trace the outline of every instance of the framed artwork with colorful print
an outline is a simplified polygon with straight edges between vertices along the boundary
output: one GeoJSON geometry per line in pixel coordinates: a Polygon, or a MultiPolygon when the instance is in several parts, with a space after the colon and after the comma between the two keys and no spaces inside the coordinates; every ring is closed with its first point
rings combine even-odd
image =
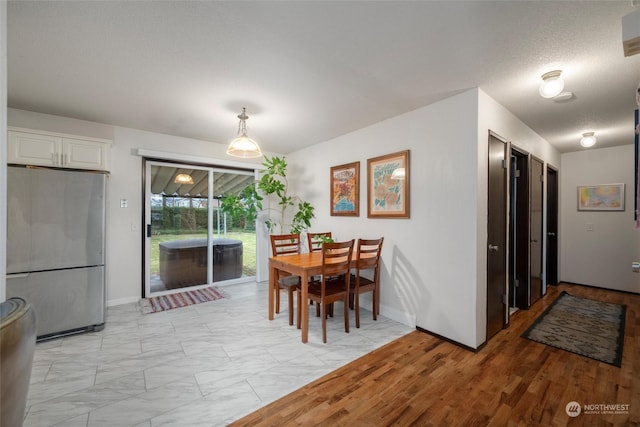
{"type": "Polygon", "coordinates": [[[332,167],[331,166],[330,193],[331,206],[330,207],[332,216],[359,216],[359,177],[360,161],[332,167]]]}
{"type": "Polygon", "coordinates": [[[410,154],[409,150],[385,155],[367,160],[367,194],[368,218],[410,218],[410,195],[409,191],[410,177],[410,154]]]}

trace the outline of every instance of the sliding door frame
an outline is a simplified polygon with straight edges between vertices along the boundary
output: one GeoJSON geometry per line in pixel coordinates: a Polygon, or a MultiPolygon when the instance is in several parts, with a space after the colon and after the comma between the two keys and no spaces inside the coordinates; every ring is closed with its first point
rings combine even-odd
{"type": "MultiPolygon", "coordinates": [[[[143,177],[142,182],[142,198],[143,202],[142,211],[142,261],[141,294],[143,298],[151,296],[156,296],[174,293],[187,289],[191,290],[204,288],[213,284],[213,252],[210,247],[214,232],[214,208],[213,204],[214,196],[214,173],[218,172],[257,176],[257,171],[253,169],[211,164],[204,164],[185,161],[148,157],[142,157],[142,164],[143,177]],[[189,287],[155,292],[151,293],[150,284],[150,263],[151,245],[149,236],[151,220],[151,204],[149,198],[151,188],[150,171],[152,165],[181,168],[190,168],[208,171],[207,201],[207,283],[189,287]]],[[[224,285],[256,281],[256,276],[247,276],[224,281],[224,285]]],[[[256,262],[260,263],[260,246],[258,243],[256,251],[256,262]]],[[[258,239],[258,233],[256,227],[256,239],[258,239]]]]}

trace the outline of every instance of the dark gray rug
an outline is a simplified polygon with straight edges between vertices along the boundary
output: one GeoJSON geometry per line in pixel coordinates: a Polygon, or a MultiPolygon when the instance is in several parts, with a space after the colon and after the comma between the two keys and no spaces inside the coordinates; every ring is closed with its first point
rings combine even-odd
{"type": "Polygon", "coordinates": [[[584,356],[616,366],[621,367],[624,337],[626,306],[612,303],[608,303],[574,296],[563,291],[560,295],[538,318],[522,335],[522,337],[544,344],[584,356]]]}

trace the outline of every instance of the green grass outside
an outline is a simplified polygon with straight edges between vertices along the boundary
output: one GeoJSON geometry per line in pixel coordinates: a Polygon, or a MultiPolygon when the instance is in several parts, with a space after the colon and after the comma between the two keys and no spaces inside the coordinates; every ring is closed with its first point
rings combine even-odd
{"type": "MultiPolygon", "coordinates": [[[[225,238],[240,240],[243,242],[243,276],[256,276],[256,237],[255,232],[228,232],[225,238]]],[[[186,240],[200,238],[206,238],[206,233],[195,233],[193,234],[154,234],[151,238],[150,270],[151,274],[159,274],[159,244],[164,242],[176,240],[186,240]]]]}

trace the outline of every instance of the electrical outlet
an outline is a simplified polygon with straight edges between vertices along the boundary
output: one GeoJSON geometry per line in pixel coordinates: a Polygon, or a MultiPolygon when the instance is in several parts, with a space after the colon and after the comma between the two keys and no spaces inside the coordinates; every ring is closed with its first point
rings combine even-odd
{"type": "Polygon", "coordinates": [[[123,208],[127,208],[128,206],[128,200],[126,199],[120,199],[120,207],[123,208]]]}

